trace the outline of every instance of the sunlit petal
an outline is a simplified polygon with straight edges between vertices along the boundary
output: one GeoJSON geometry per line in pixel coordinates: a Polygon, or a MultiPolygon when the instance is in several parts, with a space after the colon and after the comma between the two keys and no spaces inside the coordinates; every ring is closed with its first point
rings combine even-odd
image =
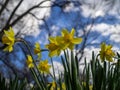
{"type": "Polygon", "coordinates": [[[33,68],[34,66],[32,57],[29,55],[27,55],[27,60],[26,61],[28,68],[33,68]]]}
{"type": "Polygon", "coordinates": [[[75,30],[76,29],[72,28],[71,33],[72,36],[74,36],[75,30]]]}
{"type": "Polygon", "coordinates": [[[63,29],[61,33],[62,35],[63,36],[70,33],[68,31],[67,29],[63,29]]]}
{"type": "Polygon", "coordinates": [[[82,42],[82,38],[75,38],[71,41],[73,42],[71,43],[78,44],[82,42]]]}

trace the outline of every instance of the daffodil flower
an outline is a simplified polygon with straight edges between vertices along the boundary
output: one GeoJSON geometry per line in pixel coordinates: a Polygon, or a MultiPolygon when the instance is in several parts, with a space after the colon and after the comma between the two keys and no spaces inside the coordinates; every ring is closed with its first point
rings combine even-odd
{"type": "Polygon", "coordinates": [[[55,90],[55,89],[57,85],[55,81],[54,81],[50,83],[46,86],[50,88],[50,90],[55,90]]]}
{"type": "MultiPolygon", "coordinates": [[[[55,89],[60,90],[60,87],[57,87],[57,83],[54,81],[52,82],[47,85],[50,89],[51,90],[57,90],[55,89]]],[[[66,88],[65,83],[62,83],[62,90],[66,90],[66,88]]]]}
{"type": "Polygon", "coordinates": [[[82,38],[74,38],[74,36],[75,30],[73,28],[69,34],[68,30],[64,29],[62,31],[62,36],[64,43],[64,45],[67,45],[69,49],[73,50],[74,49],[74,45],[77,44],[81,43],[82,42],[82,38]]]}
{"type": "Polygon", "coordinates": [[[113,60],[112,58],[116,55],[115,54],[112,50],[112,45],[107,45],[104,43],[102,43],[101,46],[100,57],[102,61],[102,63],[105,59],[109,61],[110,62],[114,61],[113,60]]]}
{"type": "Polygon", "coordinates": [[[28,68],[33,68],[34,66],[32,57],[29,55],[27,55],[27,60],[26,61],[28,68]]]}
{"type": "Polygon", "coordinates": [[[2,38],[2,43],[7,45],[7,47],[3,50],[5,51],[9,51],[9,52],[13,51],[13,46],[15,42],[15,35],[13,30],[10,26],[10,30],[8,31],[4,30],[4,34],[2,38]]]}
{"type": "MultiPolygon", "coordinates": [[[[89,90],[93,90],[93,85],[89,85],[89,90]]],[[[82,82],[82,84],[86,89],[86,82],[82,82]]]]}
{"type": "Polygon", "coordinates": [[[37,41],[35,44],[34,53],[37,54],[39,59],[41,58],[41,50],[40,45],[37,41]]]}
{"type": "MultiPolygon", "coordinates": [[[[62,90],[63,90],[67,90],[66,89],[65,83],[62,83],[62,90]]],[[[57,90],[61,90],[60,88],[57,88],[57,90]]]]}
{"type": "Polygon", "coordinates": [[[58,37],[51,37],[49,38],[50,44],[47,44],[46,47],[50,52],[49,53],[50,58],[51,57],[57,55],[58,55],[62,52],[61,51],[65,49],[67,47],[63,44],[65,43],[63,42],[61,37],[57,36],[58,37]]]}
{"type": "Polygon", "coordinates": [[[50,73],[49,69],[51,68],[51,65],[48,64],[48,60],[43,60],[45,61],[40,61],[39,65],[38,63],[38,68],[41,73],[44,73],[49,74],[50,73]]]}
{"type": "Polygon", "coordinates": [[[89,90],[93,90],[93,85],[89,85],[89,90]]]}
{"type": "Polygon", "coordinates": [[[75,44],[78,44],[82,42],[82,38],[74,38],[74,35],[75,31],[73,28],[72,31],[70,33],[65,29],[63,30],[62,31],[62,36],[51,37],[49,38],[50,44],[47,44],[46,47],[50,52],[49,53],[50,58],[51,57],[56,55],[60,55],[61,51],[67,49],[65,48],[70,48],[72,51],[74,48],[75,44]]]}

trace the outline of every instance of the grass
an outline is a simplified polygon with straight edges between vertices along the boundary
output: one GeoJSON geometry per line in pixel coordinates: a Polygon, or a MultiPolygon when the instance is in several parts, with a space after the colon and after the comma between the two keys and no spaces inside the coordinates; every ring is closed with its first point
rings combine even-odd
{"type": "MultiPolygon", "coordinates": [[[[62,66],[63,64],[64,70],[64,74],[59,73],[59,79],[56,80],[55,74],[53,77],[54,83],[55,81],[55,85],[54,88],[52,84],[48,86],[48,84],[49,82],[44,81],[45,79],[44,75],[40,73],[40,75],[36,72],[32,71],[35,83],[32,88],[29,85],[29,89],[32,90],[120,90],[120,63],[111,64],[110,62],[104,61],[102,64],[98,56],[97,56],[94,55],[94,51],[92,54],[92,58],[90,62],[91,63],[86,63],[87,60],[85,58],[85,65],[84,69],[83,74],[85,78],[83,79],[80,78],[79,63],[77,58],[73,52],[71,51],[69,55],[68,51],[64,51],[64,56],[61,56],[62,66]],[[63,82],[64,84],[64,89],[62,86],[63,82]],[[35,80],[38,79],[40,80],[35,80]],[[91,81],[93,82],[90,82],[91,81]]],[[[0,84],[1,90],[26,90],[26,86],[28,85],[26,78],[22,80],[18,79],[17,75],[14,79],[9,79],[9,83],[1,74],[0,76],[0,84]]],[[[117,53],[118,62],[120,62],[120,55],[117,53]]],[[[52,59],[51,60],[52,62],[52,59]]]]}

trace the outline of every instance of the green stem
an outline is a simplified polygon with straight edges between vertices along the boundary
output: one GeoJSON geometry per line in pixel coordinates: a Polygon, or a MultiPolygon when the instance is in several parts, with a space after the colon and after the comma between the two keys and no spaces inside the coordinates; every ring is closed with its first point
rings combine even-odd
{"type": "MultiPolygon", "coordinates": [[[[35,69],[33,69],[34,73],[36,75],[36,77],[38,77],[37,79],[38,79],[39,83],[41,78],[41,80],[44,86],[45,86],[45,83],[40,73],[38,68],[33,57],[30,47],[24,39],[21,38],[16,39],[16,42],[22,42],[25,45],[29,52],[31,57],[32,57],[33,60],[33,63],[34,63],[35,67],[37,69],[37,72],[35,71],[35,69]],[[38,72],[39,75],[37,75],[37,72],[38,72]],[[38,76],[40,76],[40,79],[39,78],[38,76]]],[[[48,51],[47,49],[44,49],[40,51],[48,51]]]]}
{"type": "Polygon", "coordinates": [[[51,60],[52,65],[53,69],[53,73],[54,79],[56,82],[55,72],[53,62],[52,57],[51,60]]]}
{"type": "MultiPolygon", "coordinates": [[[[31,71],[34,78],[39,88],[41,89],[42,84],[41,86],[40,84],[36,74],[33,69],[30,69],[30,71],[31,71]]],[[[42,88],[43,88],[43,87],[42,86],[42,88]]]]}

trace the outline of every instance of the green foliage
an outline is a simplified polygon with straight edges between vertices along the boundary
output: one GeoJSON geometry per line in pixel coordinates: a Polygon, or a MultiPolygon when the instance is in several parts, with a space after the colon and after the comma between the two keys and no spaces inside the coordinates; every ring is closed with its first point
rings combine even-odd
{"type": "MultiPolygon", "coordinates": [[[[60,73],[59,71],[59,78],[57,79],[56,75],[55,77],[55,72],[53,62],[51,57],[51,61],[52,65],[48,64],[48,60],[41,61],[41,59],[39,56],[38,60],[40,64],[36,63],[36,60],[34,59],[32,51],[28,43],[23,39],[17,39],[14,41],[21,42],[26,46],[26,47],[29,53],[27,61],[27,63],[26,63],[32,75],[33,80],[34,82],[33,87],[30,87],[30,84],[28,83],[26,78],[22,79],[24,80],[19,79],[15,74],[15,78],[12,78],[8,79],[9,81],[8,83],[5,78],[0,75],[0,89],[3,90],[27,90],[25,89],[31,90],[120,90],[120,56],[118,52],[116,56],[114,52],[113,53],[112,46],[110,45],[106,45],[104,42],[101,46],[101,50],[99,55],[98,53],[97,57],[92,51],[92,58],[90,61],[90,63],[87,63],[87,59],[85,57],[84,69],[82,73],[83,73],[84,77],[83,80],[80,76],[79,60],[78,59],[75,53],[76,52],[71,51],[73,50],[73,46],[82,40],[81,38],[75,38],[73,37],[74,31],[73,29],[70,34],[66,31],[64,31],[61,38],[57,37],[53,37],[49,39],[51,39],[51,43],[48,45],[49,52],[52,51],[50,52],[54,55],[58,54],[59,55],[62,49],[64,52],[64,53],[61,57],[61,61],[64,69],[63,73],[60,73]],[[60,42],[58,46],[58,44],[59,40],[63,40],[62,43],[64,42],[66,45],[67,47],[61,49],[62,45],[60,42]],[[71,40],[69,40],[69,38],[68,37],[69,44],[66,43],[66,38],[63,36],[67,36],[71,37],[71,40]],[[50,77],[53,81],[52,82],[48,81],[46,76],[50,77]],[[53,74],[51,74],[49,70],[51,66],[52,66],[53,72],[53,74]],[[56,39],[60,39],[58,40],[56,42],[56,39]],[[68,48],[70,49],[68,52],[68,48]],[[28,88],[27,86],[29,86],[29,89],[28,88]],[[72,40],[73,40],[72,42],[70,41],[72,40]],[[114,58],[115,60],[112,59],[114,58]],[[117,62],[112,62],[115,61],[117,62]],[[65,38],[65,42],[64,40],[65,38]],[[39,68],[38,66],[39,64],[39,68]]],[[[35,46],[35,54],[39,54],[43,51],[47,51],[45,50],[41,50],[39,45],[37,43],[37,46],[35,46]]],[[[4,42],[9,44],[9,35],[7,35],[8,40],[6,41],[5,42],[6,38],[5,37],[4,42]]],[[[8,51],[11,51],[11,45],[10,43],[10,47],[8,51]]],[[[9,32],[5,33],[11,35],[11,33],[9,32]]]]}
{"type": "MultiPolygon", "coordinates": [[[[92,82],[93,88],[93,90],[120,90],[120,86],[119,88],[120,82],[120,64],[118,63],[114,64],[110,64],[110,62],[103,61],[105,62],[101,63],[100,62],[100,61],[97,56],[96,58],[93,51],[92,55],[92,59],[89,65],[87,65],[91,67],[92,78],[93,84],[92,82]]],[[[88,73],[89,72],[89,68],[85,67],[85,68],[87,72],[85,73],[88,73]]],[[[119,62],[119,59],[120,57],[118,53],[118,61],[116,62],[119,62]]],[[[89,80],[90,79],[86,80],[86,83],[90,82],[89,81],[89,80]]],[[[87,78],[89,77],[89,73],[88,75],[86,74],[87,78]]],[[[86,86],[87,88],[89,84],[86,84],[86,86]]]]}
{"type": "Polygon", "coordinates": [[[14,79],[8,79],[4,78],[1,74],[0,76],[0,89],[3,90],[25,90],[27,84],[27,80],[26,79],[20,80],[22,79],[18,79],[17,75],[14,79]]]}
{"type": "MultiPolygon", "coordinates": [[[[37,70],[33,69],[30,69],[31,72],[33,76],[35,83],[32,89],[31,87],[30,90],[116,90],[120,90],[120,56],[117,52],[117,63],[110,64],[112,63],[109,62],[103,61],[105,62],[101,63],[98,57],[99,57],[99,55],[95,56],[94,51],[92,54],[92,58],[90,62],[91,63],[87,63],[86,61],[88,60],[85,59],[85,65],[84,69],[83,74],[85,78],[83,79],[81,79],[79,73],[80,73],[79,68],[79,63],[77,58],[73,52],[72,50],[70,53],[66,50],[65,52],[64,50],[64,56],[61,56],[61,60],[64,68],[64,73],[63,77],[61,73],[59,73],[59,78],[60,79],[56,80],[54,68],[52,59],[51,59],[53,70],[53,77],[51,74],[51,76],[56,83],[55,85],[57,85],[52,89],[51,88],[53,87],[51,83],[48,87],[48,82],[45,81],[45,76],[42,74],[35,71],[37,70]],[[66,89],[63,89],[62,84],[64,82],[66,89]],[[89,82],[92,81],[91,83],[89,82]]],[[[26,79],[20,80],[16,75],[14,79],[9,79],[9,81],[6,81],[6,79],[0,75],[0,86],[1,90],[26,90],[26,85],[27,87],[28,83],[26,79]]]]}
{"type": "Polygon", "coordinates": [[[79,67],[78,63],[79,65],[78,60],[76,56],[75,57],[72,51],[69,55],[67,50],[67,52],[64,51],[65,58],[61,57],[62,63],[64,67],[64,81],[65,79],[66,90],[75,90],[73,89],[77,90],[81,90],[81,85],[79,75],[79,67]]]}

